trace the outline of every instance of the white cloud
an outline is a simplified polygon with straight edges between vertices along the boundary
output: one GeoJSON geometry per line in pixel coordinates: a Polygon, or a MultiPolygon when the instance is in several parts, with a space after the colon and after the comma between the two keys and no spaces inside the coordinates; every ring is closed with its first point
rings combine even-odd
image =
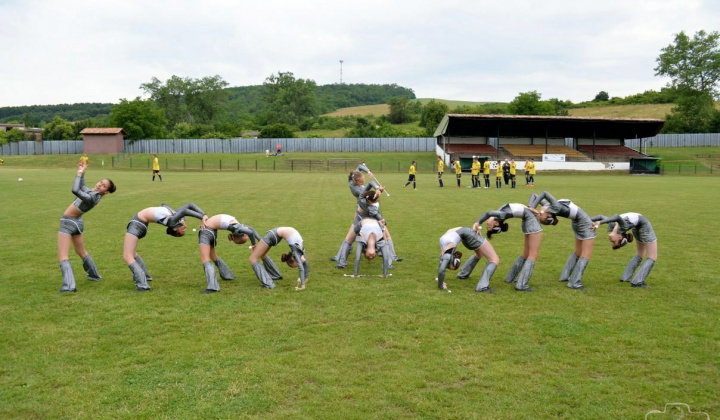
{"type": "Polygon", "coordinates": [[[74,0],[11,0],[0,3],[0,16],[6,17],[0,27],[4,64],[0,71],[0,106],[89,102],[113,102],[142,95],[139,86],[155,77],[164,80],[173,75],[196,78],[219,75],[233,86],[259,85],[271,74],[286,70],[322,85],[339,82],[341,58],[344,83],[394,83],[414,89],[416,96],[478,101],[510,101],[519,93],[536,90],[545,98],[579,101],[592,99],[601,89],[619,97],[663,87],[667,81],[654,75],[655,60],[662,48],[672,43],[675,32],[716,31],[720,8],[713,0],[567,1],[438,1],[418,0],[413,2],[313,0],[307,1],[272,0],[245,2],[225,0],[137,1],[109,2],[74,0]]]}

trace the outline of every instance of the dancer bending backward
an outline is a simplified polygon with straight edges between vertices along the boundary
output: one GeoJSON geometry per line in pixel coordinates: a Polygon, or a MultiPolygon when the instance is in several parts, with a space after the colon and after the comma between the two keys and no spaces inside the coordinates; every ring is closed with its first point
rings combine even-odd
{"type": "Polygon", "coordinates": [[[509,227],[505,221],[510,218],[522,218],[521,228],[525,236],[523,253],[519,256],[513,264],[505,280],[507,283],[516,282],[515,289],[519,291],[535,291],[527,284],[531,276],[539,253],[543,229],[537,217],[538,211],[518,203],[511,203],[503,205],[499,210],[486,212],[473,224],[473,229],[477,230],[485,221],[488,229],[487,239],[491,239],[492,235],[507,231],[509,227]]]}
{"type": "Polygon", "coordinates": [[[290,247],[290,252],[281,255],[281,261],[286,263],[293,268],[298,268],[299,272],[299,276],[295,290],[304,290],[309,276],[309,268],[303,245],[303,239],[298,231],[291,227],[277,227],[268,231],[264,237],[254,246],[249,260],[253,269],[263,288],[275,288],[276,286],[270,274],[264,265],[260,263],[261,259],[263,263],[268,259],[267,254],[271,247],[278,245],[284,238],[290,247]]]}
{"type": "Polygon", "coordinates": [[[76,292],[76,285],[73,270],[69,260],[70,245],[74,245],[75,252],[82,258],[83,267],[87,274],[88,280],[97,281],[102,279],[92,258],[85,249],[83,236],[84,224],[82,216],[96,206],[104,195],[115,192],[117,186],[109,179],[103,179],[96,184],[91,191],[85,184],[84,175],[88,164],[81,160],[77,166],[78,170],[72,189],[73,194],[77,197],[61,216],[57,242],[58,246],[58,258],[63,279],[60,293],[71,292],[76,292]]]}
{"type": "Polygon", "coordinates": [[[488,261],[485,266],[483,272],[475,289],[476,292],[484,292],[495,293],[490,287],[490,281],[499,263],[499,258],[491,244],[480,233],[480,226],[478,225],[475,229],[467,227],[457,227],[448,230],[440,239],[441,254],[437,280],[439,289],[446,289],[448,285],[444,282],[446,269],[456,270],[460,264],[461,253],[457,251],[457,246],[461,243],[468,249],[475,252],[466,262],[463,266],[463,270],[467,271],[466,279],[470,274],[481,257],[485,256],[488,261]]]}
{"type": "Polygon", "coordinates": [[[166,234],[175,237],[181,237],[185,235],[187,226],[183,217],[188,216],[193,217],[201,220],[200,230],[204,229],[205,223],[208,219],[205,213],[192,202],[181,207],[176,211],[166,205],[146,208],[137,213],[128,224],[123,246],[123,258],[132,273],[134,283],[137,287],[137,292],[152,290],[147,281],[152,279],[143,260],[136,250],[139,240],[146,236],[150,221],[166,226],[166,234]]]}
{"type": "Polygon", "coordinates": [[[260,238],[256,231],[251,227],[239,223],[233,216],[225,214],[220,214],[208,218],[198,233],[200,259],[203,265],[208,287],[201,293],[212,293],[220,290],[216,274],[216,266],[222,279],[227,280],[234,280],[235,276],[230,269],[220,257],[216,254],[217,238],[217,232],[219,229],[231,231],[227,238],[237,244],[244,244],[250,239],[253,246],[260,238]]]}
{"type": "Polygon", "coordinates": [[[556,200],[548,191],[544,191],[540,194],[531,194],[530,198],[529,207],[534,208],[542,204],[538,218],[543,225],[556,225],[559,217],[572,219],[571,226],[575,236],[575,248],[568,258],[559,278],[559,282],[568,282],[568,288],[580,290],[587,290],[582,284],[582,275],[587,266],[592,255],[596,235],[594,221],[579,207],[570,200],[566,199],[556,200]]]}
{"type": "Polygon", "coordinates": [[[637,253],[628,263],[620,279],[621,282],[631,282],[631,287],[649,287],[645,282],[657,259],[657,238],[649,220],[639,213],[625,213],[609,217],[598,215],[592,218],[596,226],[607,223],[609,232],[608,239],[613,245],[613,249],[618,249],[633,241],[633,233],[637,242],[637,253]]]}
{"type": "MultiPolygon", "coordinates": [[[[341,269],[347,267],[347,261],[352,249],[352,244],[355,240],[356,236],[354,229],[355,224],[364,217],[370,216],[370,210],[367,209],[371,204],[378,212],[374,217],[378,220],[382,220],[382,216],[379,214],[379,201],[380,193],[385,189],[373,180],[370,180],[366,186],[363,171],[372,177],[372,173],[368,168],[363,165],[359,165],[355,171],[351,172],[348,178],[351,192],[356,198],[356,211],[354,220],[336,256],[330,259],[337,262],[336,267],[341,269]],[[368,203],[366,198],[370,195],[365,196],[362,194],[372,192],[376,202],[368,203]]],[[[385,227],[384,235],[393,261],[402,261],[402,258],[397,257],[389,230],[385,227]]]]}
{"type": "Polygon", "coordinates": [[[360,261],[363,253],[368,260],[374,259],[378,254],[382,256],[383,260],[383,272],[381,277],[388,277],[388,270],[391,264],[391,257],[384,235],[384,221],[379,221],[373,218],[363,218],[355,224],[355,232],[357,236],[357,245],[353,278],[360,277],[359,272],[360,261]]]}

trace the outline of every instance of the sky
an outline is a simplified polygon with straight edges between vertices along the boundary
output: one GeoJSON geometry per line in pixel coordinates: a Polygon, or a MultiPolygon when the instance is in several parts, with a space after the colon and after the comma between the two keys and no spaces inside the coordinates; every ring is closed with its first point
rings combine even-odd
{"type": "Polygon", "coordinates": [[[663,88],[670,80],[655,75],[656,59],[681,30],[691,36],[701,30],[716,31],[720,22],[720,1],[714,0],[473,0],[413,0],[401,1],[383,0],[253,0],[144,0],[0,0],[0,49],[3,59],[0,68],[0,107],[90,102],[114,103],[145,96],[139,86],[155,77],[164,82],[173,76],[196,79],[218,75],[232,87],[260,85],[271,75],[289,71],[298,79],[310,79],[318,84],[395,84],[412,89],[417,97],[469,101],[511,102],[519,93],[537,91],[543,100],[554,98],[576,102],[591,100],[602,90],[617,98],[663,88]]]}

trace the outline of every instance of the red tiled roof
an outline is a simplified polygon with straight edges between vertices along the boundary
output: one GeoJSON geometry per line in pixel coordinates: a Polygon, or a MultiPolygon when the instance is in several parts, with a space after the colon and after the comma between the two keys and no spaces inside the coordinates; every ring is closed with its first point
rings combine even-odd
{"type": "Polygon", "coordinates": [[[86,128],[81,131],[80,134],[116,134],[120,133],[125,134],[124,130],[121,128],[116,128],[112,127],[108,128],[99,128],[95,127],[97,128],[86,128]]]}

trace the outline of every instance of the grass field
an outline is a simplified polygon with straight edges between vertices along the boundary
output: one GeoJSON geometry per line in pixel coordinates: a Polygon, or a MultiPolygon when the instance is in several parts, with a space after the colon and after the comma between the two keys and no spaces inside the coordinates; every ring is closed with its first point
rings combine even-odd
{"type": "MultiPolygon", "coordinates": [[[[718,177],[538,174],[534,188],[474,190],[453,188],[454,179],[446,172],[444,189],[438,188],[435,174],[420,172],[417,191],[403,189],[406,173],[383,172],[380,177],[392,195],[382,198],[382,209],[403,262],[396,263],[392,278],[347,279],[330,261],[352,221],[354,204],[344,174],[335,172],[163,171],[164,182],[150,182],[149,171],[91,167],[86,175],[89,183],[110,176],[119,188],[85,216],[85,243],[105,279],[100,282],[85,281],[79,257],[70,256],[78,283],[78,294],[56,294],[62,283],[56,255],[57,221],[73,197],[70,191],[75,172],[70,160],[39,156],[7,160],[0,170],[0,183],[6,208],[0,240],[0,314],[5,320],[0,336],[0,419],[277,418],[404,419],[428,418],[585,419],[640,418],[670,402],[684,402],[714,418],[720,415],[720,329],[720,274],[717,203],[718,177]],[[530,192],[544,189],[573,200],[590,214],[636,211],[649,217],[659,238],[659,259],[648,279],[651,289],[633,289],[617,280],[634,251],[630,246],[614,252],[602,233],[583,280],[589,292],[571,291],[556,279],[574,243],[569,221],[545,229],[540,257],[530,283],[537,293],[518,293],[502,280],[523,246],[518,222],[510,220],[510,231],[492,239],[501,263],[491,283],[496,295],[474,293],[481,265],[469,281],[447,276],[451,294],[436,289],[438,238],[450,227],[469,225],[481,214],[509,202],[526,203],[530,192]],[[303,235],[311,268],[307,291],[294,292],[296,272],[278,262],[284,243],[270,252],[285,276],[274,290],[262,290],[248,263],[249,249],[220,240],[217,250],[239,279],[221,282],[222,292],[204,296],[205,281],[195,235],[171,239],[159,225],[152,225],[138,248],[154,278],[152,292],[137,295],[121,253],[126,224],[138,210],[163,203],[176,206],[193,201],[209,214],[228,213],[262,233],[275,226],[294,226],[303,235]]],[[[380,261],[362,261],[362,273],[380,273],[380,261]]],[[[402,161],[425,159],[407,154],[402,161]]]]}

